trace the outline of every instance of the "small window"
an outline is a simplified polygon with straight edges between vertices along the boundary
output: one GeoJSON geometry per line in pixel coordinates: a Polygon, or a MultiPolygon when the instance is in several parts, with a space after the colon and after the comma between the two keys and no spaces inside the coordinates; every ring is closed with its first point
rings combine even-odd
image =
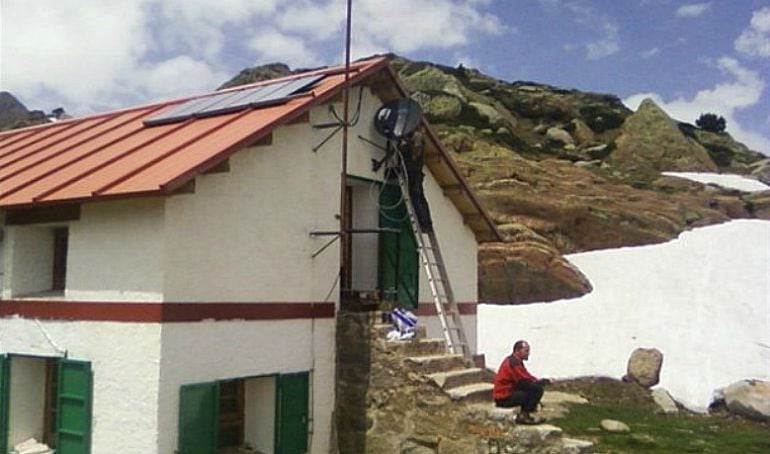
{"type": "Polygon", "coordinates": [[[68,228],[56,228],[53,232],[53,262],[52,285],[52,290],[57,291],[64,291],[66,283],[67,257],[68,245],[68,228]]]}

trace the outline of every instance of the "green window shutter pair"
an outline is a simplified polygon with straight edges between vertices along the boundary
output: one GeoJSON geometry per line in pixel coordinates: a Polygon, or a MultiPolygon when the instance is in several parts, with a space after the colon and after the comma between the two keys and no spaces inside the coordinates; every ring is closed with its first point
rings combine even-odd
{"type": "MultiPolygon", "coordinates": [[[[65,359],[60,359],[59,366],[57,436],[57,446],[56,453],[61,454],[90,454],[90,449],[92,390],[92,375],[90,363],[65,359]]],[[[10,359],[4,354],[0,358],[0,453],[8,452],[8,427],[10,382],[10,359]]]]}
{"type": "MultiPolygon", "coordinates": [[[[219,420],[219,386],[218,382],[183,385],[180,390],[178,446],[178,454],[210,454],[216,452],[219,420]]],[[[301,454],[307,452],[308,442],[309,394],[309,373],[303,372],[277,376],[276,391],[275,450],[276,454],[301,454]]]]}
{"type": "Polygon", "coordinates": [[[380,227],[400,229],[400,233],[381,233],[379,248],[379,281],[381,289],[397,289],[396,299],[401,307],[416,309],[418,304],[419,274],[419,262],[417,246],[403,200],[400,188],[394,185],[385,184],[381,186],[380,199],[380,227]]]}

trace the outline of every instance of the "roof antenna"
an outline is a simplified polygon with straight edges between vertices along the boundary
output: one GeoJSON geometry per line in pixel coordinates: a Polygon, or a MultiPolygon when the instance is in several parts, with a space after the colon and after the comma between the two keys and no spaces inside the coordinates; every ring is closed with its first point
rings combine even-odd
{"type": "Polygon", "coordinates": [[[340,179],[340,262],[340,291],[350,284],[348,277],[349,265],[347,258],[349,245],[347,228],[349,224],[346,192],[348,139],[349,117],[349,92],[351,37],[352,9],[352,0],[347,0],[345,50],[345,68],[343,90],[342,154],[342,163],[340,179]]]}

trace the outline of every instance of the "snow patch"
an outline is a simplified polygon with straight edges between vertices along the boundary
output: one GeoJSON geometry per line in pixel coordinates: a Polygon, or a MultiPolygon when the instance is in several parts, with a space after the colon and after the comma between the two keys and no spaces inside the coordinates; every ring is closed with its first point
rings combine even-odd
{"type": "Polygon", "coordinates": [[[528,367],[536,376],[563,378],[600,375],[618,378],[625,374],[628,357],[637,347],[658,348],[664,355],[660,384],[678,401],[694,411],[706,411],[715,390],[746,378],[770,380],[770,221],[739,220],[686,232],[676,239],[662,244],[580,253],[567,256],[592,282],[595,291],[578,299],[515,306],[480,305],[478,316],[478,351],[485,352],[491,367],[496,367],[509,352],[515,339],[526,339],[531,343],[532,352],[528,367]]]}
{"type": "Polygon", "coordinates": [[[728,174],[700,173],[698,172],[662,172],[663,175],[677,177],[687,179],[705,184],[714,184],[729,189],[734,189],[746,192],[758,192],[770,190],[769,186],[757,180],[738,175],[728,174]]]}

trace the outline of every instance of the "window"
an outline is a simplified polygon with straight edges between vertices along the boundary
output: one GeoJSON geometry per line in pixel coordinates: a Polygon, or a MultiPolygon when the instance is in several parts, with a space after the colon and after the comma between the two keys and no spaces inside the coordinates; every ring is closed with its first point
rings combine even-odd
{"type": "Polygon", "coordinates": [[[68,228],[57,228],[53,230],[53,261],[52,284],[51,290],[64,292],[66,281],[67,260],[68,242],[68,228]]]}
{"type": "Polygon", "coordinates": [[[11,297],[24,296],[58,296],[64,293],[66,287],[69,240],[69,228],[62,226],[12,226],[5,245],[6,251],[6,256],[10,254],[11,260],[5,272],[4,292],[11,297]]]}
{"type": "Polygon", "coordinates": [[[62,453],[77,454],[90,454],[92,379],[90,363],[60,358],[45,358],[10,355],[0,355],[0,452],[4,453],[14,445],[33,437],[62,453]]]}
{"type": "Polygon", "coordinates": [[[180,389],[178,448],[179,454],[210,454],[216,452],[220,454],[239,452],[240,446],[261,452],[274,452],[278,454],[289,454],[306,452],[308,444],[309,412],[309,374],[304,372],[289,374],[248,378],[184,385],[180,389]]]}

